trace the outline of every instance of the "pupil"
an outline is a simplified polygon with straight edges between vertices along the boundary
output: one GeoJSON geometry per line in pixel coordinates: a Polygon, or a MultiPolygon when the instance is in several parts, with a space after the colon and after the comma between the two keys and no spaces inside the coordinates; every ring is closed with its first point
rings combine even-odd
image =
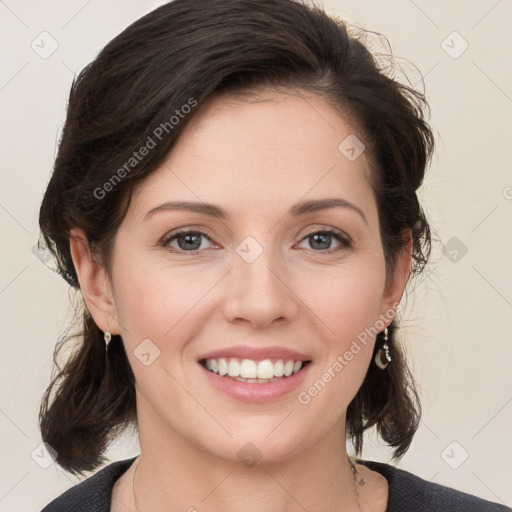
{"type": "Polygon", "coordinates": [[[185,234],[187,235],[183,235],[178,238],[178,242],[181,249],[196,249],[200,247],[200,238],[198,235],[194,234],[185,234]],[[180,242],[184,240],[186,240],[185,241],[184,245],[180,242]]]}
{"type": "Polygon", "coordinates": [[[317,234],[313,235],[313,237],[314,242],[313,243],[313,248],[324,249],[325,249],[329,248],[331,239],[331,235],[325,234],[317,234]],[[324,242],[323,241],[324,246],[319,247],[315,247],[315,244],[320,243],[321,246],[322,244],[321,240],[319,243],[319,239],[324,239],[324,242]],[[325,241],[326,239],[327,241],[326,243],[325,241]]]}

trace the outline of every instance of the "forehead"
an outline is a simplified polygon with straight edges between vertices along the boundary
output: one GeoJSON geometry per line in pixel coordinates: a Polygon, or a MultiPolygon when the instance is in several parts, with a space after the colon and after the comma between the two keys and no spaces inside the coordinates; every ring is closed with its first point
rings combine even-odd
{"type": "MultiPolygon", "coordinates": [[[[369,181],[369,167],[364,151],[355,159],[350,152],[346,153],[347,146],[362,138],[345,118],[324,99],[310,93],[264,91],[249,95],[222,95],[209,99],[190,120],[164,163],[139,185],[134,194],[134,206],[139,216],[157,202],[182,199],[223,204],[224,209],[275,208],[281,210],[302,199],[339,196],[361,204],[372,202],[373,194],[369,181]]],[[[358,146],[354,148],[357,153],[362,149],[358,146]]]]}

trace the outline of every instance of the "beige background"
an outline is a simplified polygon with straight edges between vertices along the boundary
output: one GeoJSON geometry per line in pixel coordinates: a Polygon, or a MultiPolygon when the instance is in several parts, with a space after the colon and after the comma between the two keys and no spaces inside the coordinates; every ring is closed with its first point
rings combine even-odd
{"type": "MultiPolygon", "coordinates": [[[[392,1],[325,1],[326,9],[369,29],[386,34],[397,57],[416,84],[419,73],[403,59],[413,62],[424,76],[437,142],[437,153],[421,196],[438,237],[429,269],[411,292],[404,315],[404,337],[413,361],[423,400],[424,416],[413,445],[398,466],[421,477],[512,506],[511,436],[512,412],[511,332],[512,304],[512,209],[511,138],[512,89],[510,64],[512,4],[509,0],[451,1],[400,0],[392,1]]],[[[0,223],[1,231],[0,310],[2,391],[0,401],[0,429],[3,448],[0,469],[0,511],[37,510],[77,481],[52,464],[45,470],[37,463],[41,440],[36,423],[40,398],[49,381],[54,343],[64,328],[69,302],[68,287],[35,256],[32,249],[38,238],[38,209],[51,169],[72,77],[113,37],[136,18],[164,2],[132,0],[82,0],[52,1],[0,0],[0,65],[1,156],[0,223]],[[33,40],[41,53],[59,45],[52,55],[43,58],[30,47],[33,40]]],[[[108,452],[112,461],[138,454],[137,439],[123,438],[108,452]]],[[[388,462],[390,452],[372,436],[364,449],[364,458],[388,462]]]]}

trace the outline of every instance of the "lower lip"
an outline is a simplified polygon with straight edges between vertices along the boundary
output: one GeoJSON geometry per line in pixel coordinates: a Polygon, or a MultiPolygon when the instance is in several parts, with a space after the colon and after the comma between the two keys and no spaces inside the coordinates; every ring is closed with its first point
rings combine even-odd
{"type": "Polygon", "coordinates": [[[264,383],[245,383],[229,378],[221,376],[208,370],[199,364],[201,369],[214,387],[226,395],[237,400],[248,403],[261,403],[274,401],[284,396],[299,387],[304,380],[311,365],[310,362],[297,373],[274,382],[264,383]]]}

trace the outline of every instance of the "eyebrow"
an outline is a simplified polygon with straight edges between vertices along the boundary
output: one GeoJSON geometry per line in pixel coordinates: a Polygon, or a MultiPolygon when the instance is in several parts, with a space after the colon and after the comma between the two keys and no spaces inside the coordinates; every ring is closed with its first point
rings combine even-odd
{"type": "MultiPolygon", "coordinates": [[[[145,221],[157,212],[179,210],[193,212],[219,219],[226,220],[230,217],[226,210],[216,205],[202,202],[180,201],[170,201],[161,204],[153,208],[146,213],[143,219],[145,221]]],[[[338,198],[326,198],[322,199],[302,201],[292,206],[288,213],[294,217],[327,209],[339,207],[349,209],[359,214],[368,226],[368,222],[362,210],[357,206],[346,199],[338,198]]]]}

